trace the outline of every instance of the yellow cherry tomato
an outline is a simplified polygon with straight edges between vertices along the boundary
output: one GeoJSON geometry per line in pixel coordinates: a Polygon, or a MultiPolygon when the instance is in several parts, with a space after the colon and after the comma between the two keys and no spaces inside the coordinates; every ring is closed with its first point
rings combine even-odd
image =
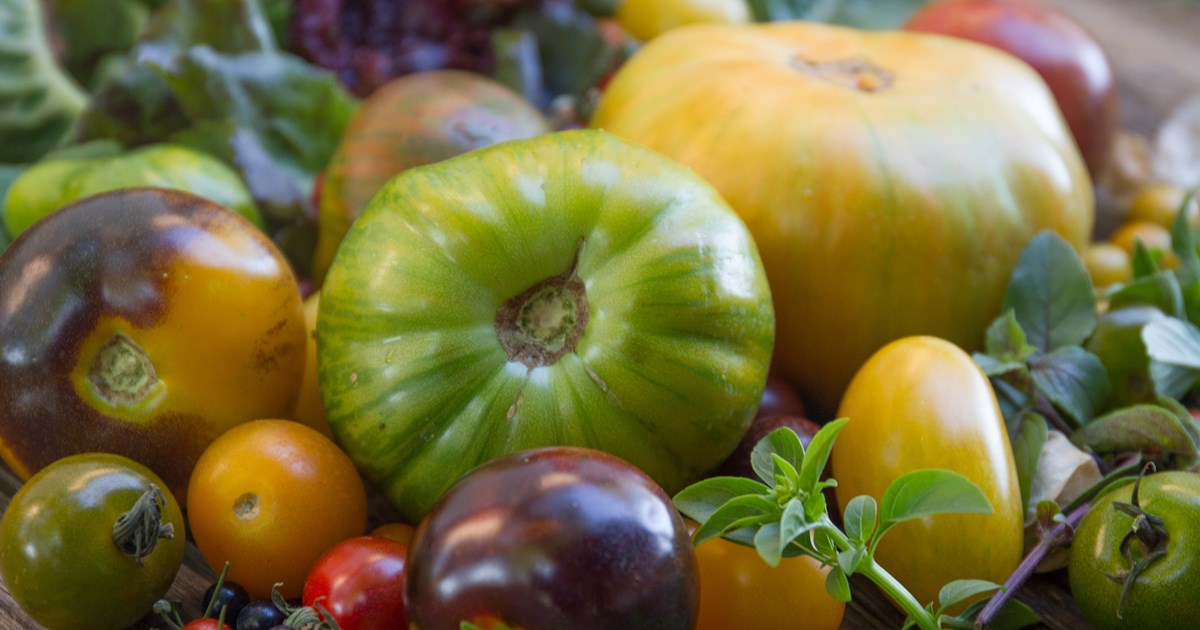
{"type": "Polygon", "coordinates": [[[648,40],[669,30],[689,24],[702,23],[718,23],[731,24],[748,23],[751,17],[747,3],[743,0],[625,0],[616,11],[615,18],[620,25],[633,36],[644,41],[648,40]]]}
{"type": "Polygon", "coordinates": [[[349,458],[330,440],[305,425],[287,420],[257,420],[234,428],[216,439],[202,455],[191,477],[187,498],[188,521],[196,543],[211,567],[218,571],[227,560],[230,564],[228,579],[242,585],[253,598],[269,599],[273,583],[282,582],[281,592],[285,598],[300,596],[308,570],[325,551],[341,541],[362,534],[366,529],[367,501],[363,482],[349,458]]]}
{"type": "MultiPolygon", "coordinates": [[[[1169,228],[1172,224],[1187,195],[1187,191],[1172,184],[1162,182],[1158,182],[1139,189],[1130,202],[1129,215],[1129,221],[1147,221],[1169,228]]],[[[1188,208],[1188,217],[1190,222],[1195,224],[1200,215],[1197,202],[1194,197],[1190,202],[1188,208]]]]}
{"type": "Polygon", "coordinates": [[[844,507],[854,496],[869,495],[880,501],[886,488],[899,476],[920,469],[944,469],[959,473],[979,486],[992,505],[993,514],[938,515],[902,523],[890,529],[877,548],[876,560],[923,603],[934,602],[942,586],[956,579],[981,579],[1003,584],[1023,556],[1023,510],[1012,453],[1004,422],[989,381],[966,352],[944,340],[927,336],[904,337],[883,347],[863,365],[852,380],[838,413],[849,419],[831,452],[838,504],[844,507]]]}
{"type": "Polygon", "coordinates": [[[1092,281],[1093,287],[1102,288],[1129,281],[1132,275],[1131,256],[1126,250],[1112,243],[1103,242],[1091,244],[1084,256],[1085,267],[1092,281]]]}

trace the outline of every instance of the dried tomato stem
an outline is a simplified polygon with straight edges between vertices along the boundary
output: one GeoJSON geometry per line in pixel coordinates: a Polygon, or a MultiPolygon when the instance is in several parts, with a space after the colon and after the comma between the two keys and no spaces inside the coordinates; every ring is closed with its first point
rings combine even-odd
{"type": "Polygon", "coordinates": [[[135,559],[139,566],[144,566],[143,559],[153,551],[159,539],[173,539],[173,524],[163,522],[162,511],[166,505],[166,500],[160,488],[152,482],[134,504],[132,508],[119,516],[112,529],[114,543],[124,554],[135,559]]]}

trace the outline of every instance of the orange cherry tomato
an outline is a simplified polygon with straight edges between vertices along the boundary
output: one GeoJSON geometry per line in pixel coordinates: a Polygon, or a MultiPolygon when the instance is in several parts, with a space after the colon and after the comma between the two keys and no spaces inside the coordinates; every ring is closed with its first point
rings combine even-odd
{"type": "MultiPolygon", "coordinates": [[[[1160,182],[1148,185],[1138,190],[1130,202],[1129,221],[1148,221],[1168,228],[1172,226],[1178,212],[1187,196],[1187,191],[1173,184],[1160,182]]],[[[1200,218],[1200,205],[1194,197],[1190,200],[1187,211],[1189,222],[1195,225],[1200,218]]]]}
{"type": "Polygon", "coordinates": [[[846,605],[827,594],[824,584],[831,567],[821,567],[819,562],[806,556],[784,558],[777,567],[771,567],[762,560],[755,549],[721,539],[713,539],[695,546],[695,555],[699,567],[701,588],[699,615],[697,630],[725,630],[733,628],[749,630],[803,627],[811,630],[836,629],[840,626],[846,605]]]}
{"type": "Polygon", "coordinates": [[[308,570],[323,553],[337,543],[363,533],[366,527],[367,501],[363,482],[349,458],[330,440],[311,428],[289,420],[258,420],[236,427],[221,436],[203,453],[191,477],[187,498],[189,524],[196,543],[211,567],[217,568],[230,561],[229,580],[242,585],[253,598],[268,599],[273,584],[283,582],[280,592],[286,599],[300,596],[308,570]]]}
{"type": "Polygon", "coordinates": [[[1126,251],[1131,256],[1135,253],[1135,242],[1141,241],[1148,249],[1161,251],[1163,257],[1163,265],[1169,268],[1173,268],[1178,264],[1178,260],[1171,247],[1171,239],[1169,229],[1157,223],[1141,220],[1133,220],[1122,225],[1110,236],[1109,241],[1126,251]]]}

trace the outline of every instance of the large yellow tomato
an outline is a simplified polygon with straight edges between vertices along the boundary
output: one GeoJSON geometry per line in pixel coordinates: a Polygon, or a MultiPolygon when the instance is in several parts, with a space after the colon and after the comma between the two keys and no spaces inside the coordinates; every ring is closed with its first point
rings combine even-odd
{"type": "Polygon", "coordinates": [[[889,530],[877,550],[876,560],[910,590],[921,603],[933,602],[943,584],[958,579],[983,579],[1002,584],[1021,560],[1023,548],[1023,512],[1015,467],[1003,418],[988,380],[969,355],[947,341],[921,335],[892,342],[871,357],[852,380],[838,413],[849,419],[833,448],[832,461],[838,504],[844,507],[855,495],[870,495],[879,501],[890,483],[907,472],[930,468],[948,469],[965,476],[981,488],[993,507],[992,515],[939,515],[902,523],[889,530]]]}
{"type": "Polygon", "coordinates": [[[720,23],[727,24],[748,23],[751,18],[748,3],[744,0],[624,0],[617,9],[614,17],[623,28],[636,38],[643,40],[648,40],[667,31],[684,25],[702,23],[720,23]]]}
{"type": "Polygon", "coordinates": [[[779,23],[753,26],[698,25],[672,31],[650,41],[615,75],[591,123],[688,164],[715,186],[747,223],[759,247],[774,297],[778,328],[776,358],[779,368],[821,416],[831,413],[855,369],[885,343],[910,334],[931,334],[970,348],[981,346],[985,327],[998,313],[1011,269],[1030,238],[1041,229],[1054,229],[1079,249],[1085,248],[1093,222],[1092,190],[1086,170],[1047,86],[1030,68],[1002,52],[969,42],[916,33],[870,32],[806,23],[779,23]]]}

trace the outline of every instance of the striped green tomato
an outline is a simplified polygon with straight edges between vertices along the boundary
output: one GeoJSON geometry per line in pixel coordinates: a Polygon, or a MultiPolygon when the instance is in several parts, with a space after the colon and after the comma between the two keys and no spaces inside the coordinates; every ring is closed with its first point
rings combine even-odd
{"type": "Polygon", "coordinates": [[[590,447],[612,453],[640,467],[671,493],[722,462],[747,428],[762,394],[774,336],[774,315],[767,281],[755,245],[743,223],[710,186],[678,163],[599,131],[569,131],[505,143],[402,173],[386,185],[357,220],[340,247],[323,286],[317,329],[320,387],[334,435],[367,477],[379,486],[407,519],[415,523],[457,478],[480,463],[523,449],[555,445],[590,447]]]}

